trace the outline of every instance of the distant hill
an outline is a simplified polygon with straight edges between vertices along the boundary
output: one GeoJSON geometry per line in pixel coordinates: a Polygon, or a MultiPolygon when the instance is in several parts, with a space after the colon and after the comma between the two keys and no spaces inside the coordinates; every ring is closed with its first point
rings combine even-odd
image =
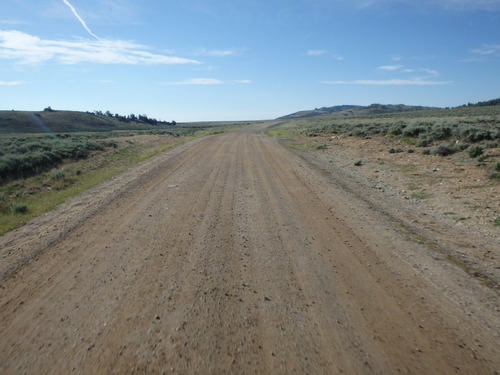
{"type": "Polygon", "coordinates": [[[412,106],[402,105],[404,104],[393,105],[373,104],[369,106],[345,105],[317,108],[313,110],[307,110],[296,112],[279,118],[282,119],[306,118],[326,115],[345,116],[366,115],[390,113],[419,111],[433,109],[432,107],[412,106]]]}
{"type": "Polygon", "coordinates": [[[500,98],[498,99],[480,102],[473,104],[468,104],[467,106],[481,107],[486,106],[500,106],[500,98]]]}
{"type": "Polygon", "coordinates": [[[175,125],[175,123],[161,122],[151,119],[144,115],[130,117],[108,114],[72,111],[58,111],[50,109],[36,112],[24,111],[0,111],[0,134],[15,133],[42,133],[51,132],[55,133],[76,132],[88,132],[120,130],[155,129],[175,125]]]}

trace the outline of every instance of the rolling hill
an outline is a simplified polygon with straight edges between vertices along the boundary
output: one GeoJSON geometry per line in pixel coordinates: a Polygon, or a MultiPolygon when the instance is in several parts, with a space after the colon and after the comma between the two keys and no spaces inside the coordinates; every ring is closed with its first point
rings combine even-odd
{"type": "Polygon", "coordinates": [[[431,107],[413,106],[409,106],[401,104],[394,105],[373,104],[369,106],[345,105],[317,108],[313,110],[304,110],[280,117],[282,119],[290,119],[314,117],[325,115],[345,116],[368,115],[389,113],[423,111],[422,110],[436,109],[431,107]]]}
{"type": "Polygon", "coordinates": [[[123,116],[87,112],[50,110],[46,110],[37,112],[25,111],[0,111],[0,134],[19,133],[42,133],[89,132],[140,129],[154,129],[170,127],[176,123],[161,122],[147,118],[147,116],[141,116],[132,118],[123,116]]]}

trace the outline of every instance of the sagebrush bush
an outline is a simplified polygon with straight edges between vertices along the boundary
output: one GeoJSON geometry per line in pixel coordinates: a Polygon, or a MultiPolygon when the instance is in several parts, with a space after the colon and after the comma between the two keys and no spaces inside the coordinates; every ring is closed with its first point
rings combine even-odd
{"type": "Polygon", "coordinates": [[[468,153],[471,158],[476,158],[482,155],[484,151],[484,149],[482,146],[478,145],[473,145],[468,148],[468,153]]]}
{"type": "Polygon", "coordinates": [[[10,207],[8,203],[7,202],[6,197],[4,193],[0,192],[0,213],[2,213],[4,214],[9,212],[10,211],[10,207]]]}
{"type": "Polygon", "coordinates": [[[27,213],[28,209],[28,208],[27,204],[21,202],[17,202],[12,204],[11,209],[12,213],[17,214],[23,214],[27,213]]]}
{"type": "Polygon", "coordinates": [[[427,132],[427,128],[423,126],[414,126],[406,128],[402,131],[402,135],[408,137],[417,137],[421,134],[427,132]]]}
{"type": "Polygon", "coordinates": [[[400,153],[404,151],[400,148],[396,148],[392,147],[387,151],[392,154],[393,153],[400,153]]]}
{"type": "Polygon", "coordinates": [[[442,145],[439,145],[430,151],[431,155],[448,156],[454,154],[456,151],[457,150],[453,147],[454,146],[441,144],[442,145]]]}
{"type": "Polygon", "coordinates": [[[418,147],[426,147],[432,144],[432,141],[430,139],[424,138],[419,138],[415,144],[418,147]]]}
{"type": "Polygon", "coordinates": [[[50,177],[54,180],[60,180],[65,178],[66,176],[65,172],[62,170],[53,170],[52,172],[51,170],[50,177]]]}
{"type": "Polygon", "coordinates": [[[98,139],[101,135],[95,135],[96,140],[89,139],[90,135],[77,135],[59,134],[61,135],[46,136],[20,137],[0,138],[0,148],[3,152],[0,156],[0,178],[8,180],[28,177],[58,166],[64,160],[78,160],[87,158],[91,151],[102,151],[107,147],[117,148],[117,141],[106,139],[98,139]]]}

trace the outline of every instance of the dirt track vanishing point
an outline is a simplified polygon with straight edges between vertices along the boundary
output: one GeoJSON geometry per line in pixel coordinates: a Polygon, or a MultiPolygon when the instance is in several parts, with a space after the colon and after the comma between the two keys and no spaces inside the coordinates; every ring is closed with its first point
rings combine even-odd
{"type": "MultiPolygon", "coordinates": [[[[192,141],[158,156],[0,238],[0,374],[416,374],[498,374],[500,370],[500,308],[498,294],[436,251],[430,240],[389,214],[395,207],[348,188],[348,183],[336,174],[322,172],[262,133],[261,128],[249,128],[192,141]]],[[[444,236],[452,241],[453,232],[444,236]]]]}

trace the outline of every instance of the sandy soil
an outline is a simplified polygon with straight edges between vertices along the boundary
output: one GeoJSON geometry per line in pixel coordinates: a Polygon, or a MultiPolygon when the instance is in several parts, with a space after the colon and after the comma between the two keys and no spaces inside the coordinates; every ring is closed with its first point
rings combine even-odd
{"type": "MultiPolygon", "coordinates": [[[[447,224],[436,223],[431,230],[390,195],[382,194],[351,169],[327,160],[320,154],[295,155],[255,127],[200,139],[165,152],[0,238],[0,373],[5,374],[124,374],[251,374],[497,374],[500,367],[500,305],[497,291],[469,273],[448,255],[467,250],[472,239],[463,239],[447,224]]],[[[494,238],[482,238],[481,246],[498,252],[494,238]]]]}

